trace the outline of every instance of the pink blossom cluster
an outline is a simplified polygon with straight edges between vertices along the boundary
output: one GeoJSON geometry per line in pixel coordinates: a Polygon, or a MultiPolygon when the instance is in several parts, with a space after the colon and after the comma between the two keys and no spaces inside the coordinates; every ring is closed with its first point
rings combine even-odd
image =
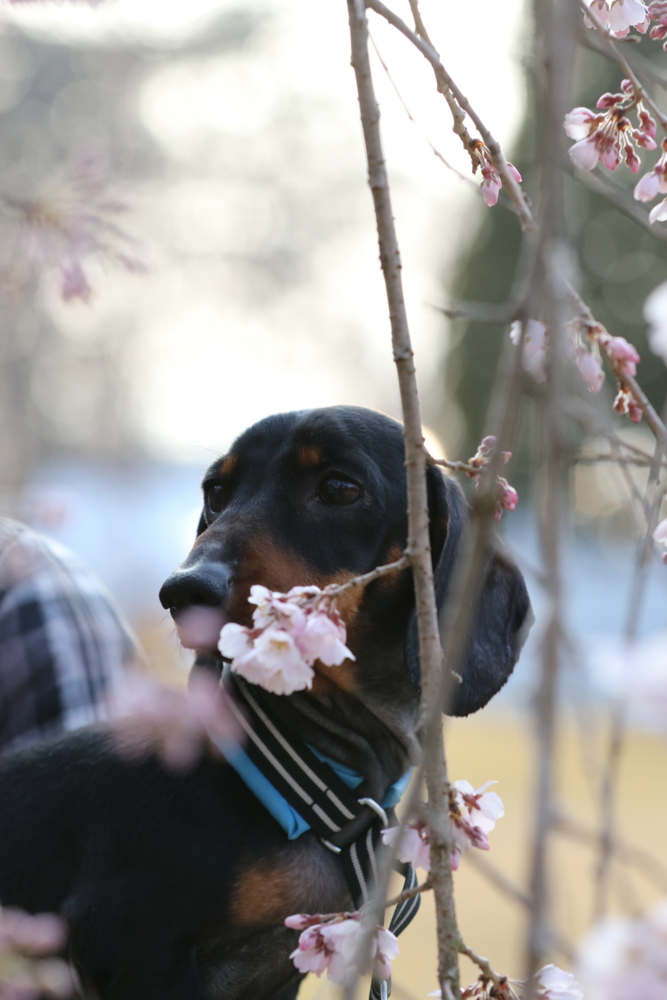
{"type": "Polygon", "coordinates": [[[622,80],[620,93],[606,93],[599,98],[596,104],[598,113],[584,107],[576,107],[565,116],[564,127],[567,135],[576,141],[569,151],[569,155],[576,166],[585,171],[592,171],[599,161],[610,170],[615,170],[624,158],[629,168],[636,174],[642,165],[637,152],[638,146],[647,150],[655,150],[656,123],[635,93],[632,83],[628,80],[622,80]],[[629,111],[637,112],[638,126],[633,126],[628,116],[629,111]]]}
{"type": "Polygon", "coordinates": [[[655,2],[650,3],[647,12],[649,19],[659,22],[652,27],[649,34],[651,39],[658,40],[663,42],[663,47],[667,52],[667,4],[666,0],[655,0],[655,2]]]}
{"type": "Polygon", "coordinates": [[[249,602],[257,606],[253,614],[253,629],[232,622],[224,625],[220,634],[219,649],[223,656],[231,660],[231,669],[251,682],[280,695],[311,687],[314,676],[313,664],[318,660],[327,666],[335,666],[355,657],[346,646],[346,628],[335,607],[333,597],[315,586],[294,587],[286,594],[271,591],[262,585],[251,586],[249,602]]]}
{"type": "MultiPolygon", "coordinates": [[[[491,434],[483,438],[474,456],[468,459],[466,472],[469,477],[477,480],[476,484],[478,488],[485,482],[484,469],[489,463],[496,444],[496,437],[491,434]]],[[[494,516],[496,521],[501,519],[503,509],[511,511],[515,510],[519,500],[518,492],[512,487],[504,477],[496,476],[496,502],[494,516]]],[[[512,452],[501,452],[501,460],[506,464],[511,457],[512,452]]]]}
{"type": "MultiPolygon", "coordinates": [[[[484,201],[488,207],[496,206],[502,185],[502,180],[494,164],[489,150],[481,140],[475,140],[473,144],[473,153],[475,161],[474,173],[479,166],[482,177],[480,188],[484,201]]],[[[508,161],[507,166],[512,176],[517,183],[521,183],[523,178],[515,166],[508,161]]]]}
{"type": "Polygon", "coordinates": [[[117,225],[116,216],[126,211],[126,205],[107,194],[111,178],[108,159],[98,152],[79,156],[72,164],[63,180],[52,189],[30,200],[5,197],[5,204],[15,215],[15,235],[11,261],[3,272],[3,283],[9,287],[25,279],[25,272],[57,274],[62,300],[67,301],[77,298],[87,302],[93,294],[86,269],[93,260],[101,263],[112,262],[133,273],[143,272],[145,267],[136,251],[136,243],[117,225]]]}
{"type": "Polygon", "coordinates": [[[36,1000],[40,997],[51,997],[62,998],[70,996],[74,990],[73,976],[67,962],[55,956],[61,951],[67,941],[67,926],[60,917],[52,914],[30,915],[20,910],[0,907],[0,1000],[36,1000]]]}
{"type": "Polygon", "coordinates": [[[363,955],[364,944],[367,931],[362,922],[363,910],[352,913],[342,913],[323,915],[297,914],[287,917],[284,922],[286,926],[301,931],[297,948],[289,955],[296,968],[303,973],[314,972],[319,978],[325,970],[329,980],[335,984],[344,986],[350,983],[356,973],[357,963],[368,957],[374,961],[375,973],[382,980],[391,979],[391,963],[398,953],[399,949],[397,938],[391,931],[378,926],[368,942],[371,955],[363,955]]]}
{"type": "Polygon", "coordinates": [[[228,698],[224,690],[216,679],[200,671],[192,674],[187,692],[160,683],[145,675],[129,675],[121,686],[116,690],[111,708],[113,738],[118,751],[126,759],[132,760],[150,753],[155,753],[166,768],[175,771],[185,771],[195,766],[205,751],[215,752],[214,748],[232,740],[238,742],[240,738],[239,728],[228,702],[228,698]]]}
{"type": "Polygon", "coordinates": [[[582,943],[579,953],[577,974],[583,985],[587,1000],[663,1000],[667,995],[667,898],[663,900],[638,920],[622,917],[608,918],[595,926],[582,943]]]}
{"type": "MultiPolygon", "coordinates": [[[[449,811],[452,835],[452,870],[458,870],[461,854],[474,847],[484,850],[490,850],[488,833],[494,829],[496,820],[504,815],[504,806],[497,793],[485,791],[493,782],[488,782],[476,790],[465,779],[454,782],[450,790],[450,807],[449,811]]],[[[395,854],[398,860],[430,871],[430,847],[428,825],[421,821],[407,825],[401,832],[398,826],[382,831],[384,843],[395,847],[395,854]]]]}
{"type": "MultiPolygon", "coordinates": [[[[583,1000],[584,996],[583,990],[572,974],[567,972],[552,964],[545,966],[536,973],[533,982],[532,996],[541,1000],[583,1000]]],[[[521,981],[505,978],[498,984],[483,974],[473,984],[461,989],[461,1000],[519,1000],[527,984],[521,981]]],[[[437,990],[428,995],[434,997],[441,997],[441,991],[437,990]]]]}
{"type": "Polygon", "coordinates": [[[590,391],[596,393],[600,391],[605,377],[602,368],[602,354],[607,358],[617,379],[618,391],[613,406],[614,410],[622,415],[626,415],[634,422],[640,422],[642,418],[642,410],[624,379],[636,376],[637,366],[641,359],[636,349],[624,337],[612,337],[603,325],[580,315],[571,325],[575,356],[579,370],[590,391]]]}
{"type": "MultiPolygon", "coordinates": [[[[593,0],[589,7],[609,30],[618,38],[625,38],[633,27],[643,34],[648,30],[650,23],[650,9],[640,0],[593,0]]],[[[592,22],[589,17],[585,17],[585,22],[588,27],[592,27],[592,22]]]]}

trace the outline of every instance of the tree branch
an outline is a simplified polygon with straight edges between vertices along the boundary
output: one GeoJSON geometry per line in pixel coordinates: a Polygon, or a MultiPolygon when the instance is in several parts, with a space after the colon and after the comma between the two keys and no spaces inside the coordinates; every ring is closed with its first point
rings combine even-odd
{"type": "Polygon", "coordinates": [[[530,233],[537,227],[534,219],[522,190],[509,169],[499,144],[474,110],[468,100],[445,69],[435,49],[411,30],[405,22],[379,0],[366,0],[366,6],[382,16],[406,37],[420,51],[433,67],[438,89],[448,102],[454,121],[453,130],[460,138],[471,157],[474,172],[477,165],[475,154],[475,142],[465,128],[464,121],[466,113],[476,126],[507,191],[508,196],[516,208],[523,228],[530,233]]]}
{"type": "MultiPolygon", "coordinates": [[[[421,412],[412,347],[402,287],[401,263],[379,126],[379,111],[373,87],[368,48],[368,28],[362,0],[347,0],[352,52],[352,66],[355,73],[371,191],[374,205],[381,264],[389,309],[394,360],[396,364],[403,415],[408,498],[408,550],[413,571],[422,681],[422,703],[427,705],[439,689],[442,670],[442,659],[430,545],[426,472],[427,454],[424,446],[421,412]]],[[[427,747],[425,772],[429,798],[428,814],[431,852],[431,875],[436,903],[439,961],[438,976],[443,996],[459,994],[458,958],[458,938],[453,891],[449,813],[449,786],[442,734],[442,718],[438,712],[440,735],[437,748],[427,747]]]]}

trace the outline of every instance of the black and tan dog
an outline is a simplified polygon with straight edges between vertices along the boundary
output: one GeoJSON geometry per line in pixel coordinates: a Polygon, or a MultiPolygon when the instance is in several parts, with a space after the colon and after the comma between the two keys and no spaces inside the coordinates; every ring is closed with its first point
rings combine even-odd
{"type": "MultiPolygon", "coordinates": [[[[228,764],[207,759],[186,775],[167,773],[152,757],[130,765],[117,758],[103,726],[78,732],[0,762],[0,899],[4,905],[63,913],[71,927],[71,953],[87,991],[105,1000],[261,1000],[295,996],[299,978],[288,957],[296,935],[283,926],[284,916],[298,912],[329,912],[350,905],[338,860],[309,831],[292,842],[228,764]]],[[[162,588],[161,599],[176,618],[189,606],[202,604],[219,608],[221,619],[250,624],[249,586],[257,583],[283,592],[295,585],[337,583],[398,558],[406,543],[405,482],[402,427],[381,414],[359,408],[337,407],[268,417],[244,433],[204,477],[204,507],[193,551],[162,588]]],[[[312,690],[280,698],[257,689],[257,695],[311,746],[364,775],[357,793],[381,801],[386,790],[419,755],[415,729],[420,689],[411,575],[403,571],[346,592],[339,606],[356,660],[317,670],[312,690]]],[[[451,712],[464,716],[482,707],[503,685],[514,667],[529,606],[522,576],[499,552],[489,560],[470,648],[451,712]]],[[[441,604],[468,516],[460,488],[433,466],[428,472],[432,544],[438,597],[441,604]]],[[[199,666],[220,669],[214,653],[202,651],[199,666]]]]}

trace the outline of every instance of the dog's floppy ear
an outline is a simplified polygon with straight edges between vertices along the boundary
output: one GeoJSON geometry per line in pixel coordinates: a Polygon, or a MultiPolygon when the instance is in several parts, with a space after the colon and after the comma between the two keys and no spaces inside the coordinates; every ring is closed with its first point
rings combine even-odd
{"type": "MultiPolygon", "coordinates": [[[[500,690],[510,676],[517,660],[530,622],[530,604],[523,576],[508,556],[497,549],[489,555],[483,577],[467,654],[461,668],[462,683],[451,682],[449,715],[464,716],[479,710],[500,690]]],[[[437,467],[430,466],[427,473],[436,598],[441,620],[455,562],[468,526],[468,513],[465,498],[458,484],[450,477],[444,476],[437,467]]],[[[406,640],[406,655],[409,674],[417,685],[420,680],[416,616],[413,612],[406,640]]]]}

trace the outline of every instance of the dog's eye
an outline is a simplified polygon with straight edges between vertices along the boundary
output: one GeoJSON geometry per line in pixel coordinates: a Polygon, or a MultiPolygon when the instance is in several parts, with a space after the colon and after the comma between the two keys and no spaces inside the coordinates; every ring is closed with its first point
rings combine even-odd
{"type": "Polygon", "coordinates": [[[347,505],[353,503],[360,498],[362,494],[362,490],[360,486],[353,482],[334,475],[329,477],[320,484],[318,494],[320,498],[324,503],[332,505],[347,505]]]}
{"type": "Polygon", "coordinates": [[[222,484],[218,483],[210,483],[205,488],[205,501],[207,506],[212,513],[220,513],[224,505],[224,488],[222,484]]]}

